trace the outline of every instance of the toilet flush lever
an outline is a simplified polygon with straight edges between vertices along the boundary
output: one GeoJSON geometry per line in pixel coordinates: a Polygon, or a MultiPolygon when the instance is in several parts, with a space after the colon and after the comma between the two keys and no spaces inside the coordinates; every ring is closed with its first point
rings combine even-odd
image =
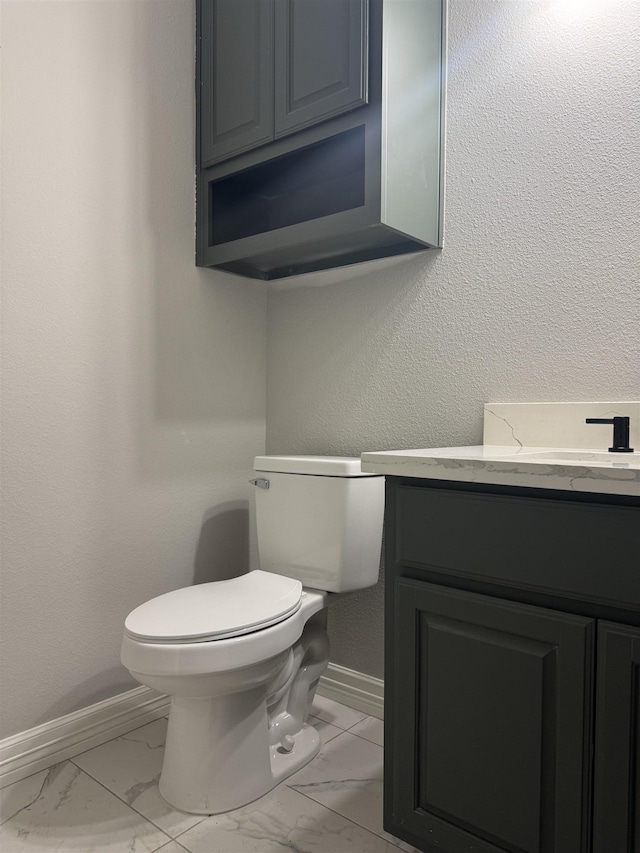
{"type": "Polygon", "coordinates": [[[249,481],[249,483],[259,488],[264,489],[269,489],[270,483],[268,479],[262,478],[257,478],[249,481]]]}

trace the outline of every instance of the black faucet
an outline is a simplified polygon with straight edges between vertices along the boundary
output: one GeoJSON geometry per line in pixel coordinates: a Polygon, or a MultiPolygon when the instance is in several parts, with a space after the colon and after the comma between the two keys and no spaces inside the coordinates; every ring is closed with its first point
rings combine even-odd
{"type": "Polygon", "coordinates": [[[598,418],[586,418],[586,424],[613,424],[613,446],[609,448],[609,452],[615,452],[624,453],[633,452],[633,448],[629,447],[629,431],[630,417],[616,416],[608,419],[598,418]]]}

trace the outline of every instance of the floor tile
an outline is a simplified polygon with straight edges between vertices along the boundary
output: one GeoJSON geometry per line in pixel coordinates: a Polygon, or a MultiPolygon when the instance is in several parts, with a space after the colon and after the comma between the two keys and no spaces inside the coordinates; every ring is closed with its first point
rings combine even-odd
{"type": "Polygon", "coordinates": [[[398,853],[398,848],[383,839],[284,785],[280,785],[264,797],[252,804],[222,815],[212,816],[180,836],[179,841],[192,853],[272,853],[280,853],[284,850],[301,851],[308,853],[398,853]]]}
{"type": "Polygon", "coordinates": [[[75,757],[73,762],[173,838],[204,818],[200,815],[190,815],[172,808],[162,798],[158,790],[158,783],[162,765],[167,725],[167,720],[162,718],[75,757]]]}
{"type": "Polygon", "coordinates": [[[311,762],[286,780],[284,784],[355,822],[408,853],[420,853],[414,847],[383,831],[383,751],[381,746],[349,732],[344,732],[325,745],[319,755],[311,762]]]}
{"type": "Polygon", "coordinates": [[[423,852],[407,843],[400,840],[389,833],[383,831],[380,833],[380,837],[387,840],[392,843],[398,848],[406,853],[421,853],[423,852]]]}
{"type": "Polygon", "coordinates": [[[381,747],[348,732],[344,732],[327,743],[319,755],[310,763],[286,780],[287,785],[377,834],[382,833],[382,795],[383,751],[381,747]]]}
{"type": "Polygon", "coordinates": [[[45,850],[49,853],[66,853],[71,850],[86,853],[151,853],[166,844],[171,839],[70,762],[64,762],[3,789],[0,800],[0,849],[9,853],[32,853],[45,850]]]}
{"type": "Polygon", "coordinates": [[[317,717],[309,716],[307,720],[308,723],[314,726],[319,733],[323,744],[327,742],[341,733],[344,730],[317,717]]]}
{"type": "Polygon", "coordinates": [[[350,727],[349,732],[381,746],[383,746],[383,740],[384,724],[382,720],[370,716],[350,727]]]}
{"type": "Polygon", "coordinates": [[[273,791],[255,803],[222,816],[187,815],[168,806],[156,789],[162,763],[167,721],[162,718],[0,791],[0,850],[10,853],[120,853],[246,853],[270,853],[290,849],[321,853],[388,853],[415,849],[382,831],[382,722],[324,697],[315,697],[310,720],[322,736],[323,746],[320,755],[273,791]]]}
{"type": "Polygon", "coordinates": [[[313,702],[311,710],[311,714],[326,722],[334,725],[344,730],[348,729],[365,718],[366,714],[348,707],[325,697],[316,695],[313,702]]]}

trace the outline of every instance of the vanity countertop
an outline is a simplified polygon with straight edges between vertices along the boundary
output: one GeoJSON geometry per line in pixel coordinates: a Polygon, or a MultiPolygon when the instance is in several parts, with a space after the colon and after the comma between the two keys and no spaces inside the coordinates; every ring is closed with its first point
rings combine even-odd
{"type": "Polygon", "coordinates": [[[399,450],[395,451],[367,452],[362,454],[362,472],[395,476],[422,478],[446,481],[542,488],[547,489],[640,497],[640,452],[626,453],[610,453],[600,450],[525,446],[519,447],[484,444],[477,446],[399,450]]]}

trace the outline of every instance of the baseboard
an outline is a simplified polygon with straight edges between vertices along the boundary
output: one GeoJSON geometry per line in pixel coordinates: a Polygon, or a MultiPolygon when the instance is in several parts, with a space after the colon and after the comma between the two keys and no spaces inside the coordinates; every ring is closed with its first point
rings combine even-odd
{"type": "MultiPolygon", "coordinates": [[[[13,783],[110,740],[167,714],[169,709],[169,698],[142,686],[0,741],[0,788],[13,783]]],[[[319,694],[378,718],[383,719],[383,680],[331,663],[317,685],[319,694]]]]}
{"type": "Polygon", "coordinates": [[[317,690],[318,694],[380,719],[384,719],[384,680],[329,662],[326,672],[320,679],[317,690]]]}
{"type": "Polygon", "coordinates": [[[0,788],[10,784],[49,767],[167,714],[169,709],[169,698],[146,687],[139,687],[52,721],[0,741],[0,788]]]}

